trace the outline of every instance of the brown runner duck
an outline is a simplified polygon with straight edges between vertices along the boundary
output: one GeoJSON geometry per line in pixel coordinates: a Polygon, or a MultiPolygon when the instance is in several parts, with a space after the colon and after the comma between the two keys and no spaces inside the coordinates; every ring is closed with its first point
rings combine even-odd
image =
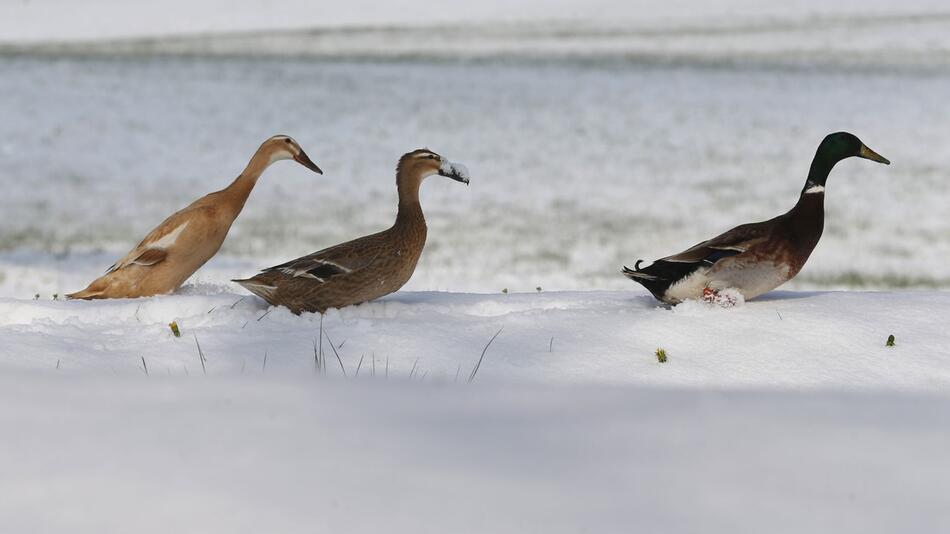
{"type": "Polygon", "coordinates": [[[886,164],[890,162],[864,145],[856,136],[846,132],[829,134],[819,146],[798,201],[789,212],[767,221],[741,225],[709,240],[700,243],[680,253],[657,260],[645,268],[640,268],[641,259],[636,262],[635,269],[623,268],[623,274],[647,288],[658,300],[673,304],[692,298],[701,298],[718,301],[718,292],[727,289],[737,289],[744,299],[751,299],[775,288],[797,275],[817,244],[823,231],[825,186],[828,175],[837,162],[855,156],[886,164]]]}
{"type": "Polygon", "coordinates": [[[267,167],[279,160],[292,159],[316,173],[323,174],[294,139],[284,135],[277,135],[264,142],[251,159],[244,171],[225,189],[206,195],[169,217],[153,230],[132,250],[109,269],[106,274],[92,282],[86,289],[66,296],[73,299],[129,298],[150,296],[173,292],[200,267],[216,254],[226,237],[233,222],[242,210],[258,179],[267,167]]]}
{"type": "Polygon", "coordinates": [[[408,281],[413,273],[425,244],[427,229],[419,198],[420,185],[426,177],[436,174],[467,184],[469,180],[467,171],[464,166],[452,163],[428,149],[420,149],[403,155],[397,166],[396,180],[399,200],[397,217],[393,226],[384,231],[331,247],[268,269],[249,279],[233,280],[272,305],[284,305],[297,315],[303,312],[323,312],[330,308],[340,308],[369,301],[396,291],[408,281]]]}

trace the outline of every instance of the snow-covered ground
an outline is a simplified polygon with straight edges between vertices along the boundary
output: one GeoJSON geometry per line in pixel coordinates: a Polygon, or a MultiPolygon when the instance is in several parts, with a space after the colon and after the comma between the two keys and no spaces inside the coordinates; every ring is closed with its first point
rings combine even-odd
{"type": "Polygon", "coordinates": [[[197,345],[201,346],[207,373],[214,376],[259,375],[265,372],[298,376],[312,373],[322,325],[328,375],[372,375],[386,375],[434,382],[465,382],[493,334],[502,331],[489,346],[477,376],[478,381],[567,384],[624,384],[715,388],[874,389],[943,392],[950,388],[950,347],[947,343],[946,318],[950,313],[950,293],[778,292],[729,310],[694,301],[668,309],[643,292],[549,292],[478,294],[400,292],[373,303],[298,317],[283,308],[270,308],[258,297],[238,295],[220,286],[188,286],[182,295],[120,301],[94,302],[0,299],[0,360],[4,367],[100,375],[136,376],[144,372],[142,358],[152,374],[179,376],[202,374],[197,345]],[[666,350],[668,361],[660,366],[655,353],[658,348],[666,350]],[[182,337],[176,339],[168,325],[176,321],[182,337]],[[896,337],[895,347],[884,346],[889,334],[896,337]],[[327,340],[338,346],[339,362],[327,340]]]}
{"type": "Polygon", "coordinates": [[[0,439],[0,532],[121,532],[938,532],[950,526],[946,427],[950,416],[950,261],[950,128],[950,13],[939,0],[807,2],[529,1],[367,3],[290,0],[276,4],[211,0],[155,2],[33,0],[0,3],[0,439]],[[694,302],[664,308],[617,272],[621,265],[677,251],[736,224],[771,217],[793,205],[817,144],[826,133],[849,129],[895,164],[846,160],[829,177],[826,233],[803,273],[783,290],[729,310],[694,302]],[[297,317],[244,294],[226,280],[391,224],[395,209],[393,167],[400,154],[423,145],[470,166],[472,187],[433,178],[422,188],[430,239],[408,290],[359,307],[297,317]],[[220,253],[176,295],[131,301],[65,302],[52,298],[85,286],[170,212],[233,179],[262,140],[275,133],[292,134],[327,173],[320,177],[286,161],[267,171],[220,253]],[[314,347],[325,365],[315,373],[314,347]]]}
{"type": "Polygon", "coordinates": [[[946,332],[950,293],[781,292],[728,310],[694,302],[667,309],[642,293],[602,292],[503,294],[400,293],[370,304],[327,313],[323,321],[325,372],[315,372],[314,348],[322,328],[318,314],[299,317],[213,286],[196,286],[181,295],[129,301],[87,303],[0,299],[0,428],[8,429],[0,443],[0,523],[11,532],[447,532],[663,532],[810,531],[854,532],[939,531],[950,526],[948,478],[950,355],[946,332]],[[472,384],[466,384],[484,349],[485,355],[472,384]],[[655,349],[665,348],[667,362],[659,363],[655,349]],[[167,326],[173,320],[179,325],[180,339],[167,326]]]}
{"type": "Polygon", "coordinates": [[[298,532],[425,533],[832,532],[839,533],[942,532],[950,528],[948,462],[950,403],[946,397],[912,397],[891,393],[713,392],[605,387],[480,386],[461,388],[401,383],[346,384],[317,380],[126,377],[122,382],[71,375],[39,378],[6,373],[0,379],[0,422],[5,430],[1,441],[0,518],[5,532],[93,534],[135,532],[144,534],[298,532]]]}

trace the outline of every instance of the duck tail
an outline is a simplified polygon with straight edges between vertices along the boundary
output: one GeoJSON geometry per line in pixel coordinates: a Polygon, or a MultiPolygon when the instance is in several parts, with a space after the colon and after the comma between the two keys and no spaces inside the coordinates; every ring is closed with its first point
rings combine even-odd
{"type": "Polygon", "coordinates": [[[89,300],[107,298],[102,295],[103,291],[93,291],[87,288],[83,290],[65,295],[66,300],[89,300]]]}
{"type": "Polygon", "coordinates": [[[647,273],[642,270],[640,266],[644,260],[638,259],[635,263],[633,270],[625,266],[621,269],[624,275],[631,279],[638,280],[646,280],[655,279],[656,277],[647,273]]]}
{"type": "Polygon", "coordinates": [[[90,284],[83,290],[64,295],[67,300],[88,300],[110,298],[105,293],[108,286],[107,284],[101,282],[101,278],[90,284]]]}
{"type": "Polygon", "coordinates": [[[633,269],[624,266],[622,272],[626,277],[640,284],[649,291],[658,300],[665,302],[664,296],[669,287],[686,275],[683,271],[684,264],[677,264],[660,260],[655,261],[645,268],[641,268],[642,259],[637,259],[633,269]]]}
{"type": "Polygon", "coordinates": [[[277,287],[260,280],[255,277],[247,279],[232,279],[232,281],[243,287],[247,290],[263,299],[269,303],[273,304],[273,299],[277,291],[277,287]]]}

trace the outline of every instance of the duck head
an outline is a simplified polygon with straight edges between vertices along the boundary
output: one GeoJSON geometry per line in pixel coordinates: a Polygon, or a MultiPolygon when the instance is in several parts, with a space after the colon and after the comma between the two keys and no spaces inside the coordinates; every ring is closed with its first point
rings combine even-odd
{"type": "Polygon", "coordinates": [[[811,166],[805,189],[807,191],[817,191],[824,188],[828,175],[835,164],[840,161],[852,157],[858,157],[889,165],[890,161],[869,148],[856,136],[847,132],[837,132],[827,135],[819,146],[811,166]]]}
{"type": "Polygon", "coordinates": [[[418,192],[420,183],[428,177],[437,174],[468,185],[468,170],[461,163],[454,163],[426,148],[421,148],[403,155],[399,160],[399,164],[396,168],[396,182],[400,190],[407,193],[418,192]]]}
{"type": "Polygon", "coordinates": [[[452,162],[428,149],[418,149],[402,156],[397,167],[397,177],[413,178],[419,182],[429,176],[437,174],[465,184],[469,184],[469,176],[467,168],[463,165],[452,162]]]}
{"type": "Polygon", "coordinates": [[[291,159],[318,174],[323,174],[322,170],[313,162],[297,142],[291,137],[284,135],[275,135],[264,142],[259,150],[264,152],[269,155],[269,162],[272,163],[281,160],[291,159]]]}

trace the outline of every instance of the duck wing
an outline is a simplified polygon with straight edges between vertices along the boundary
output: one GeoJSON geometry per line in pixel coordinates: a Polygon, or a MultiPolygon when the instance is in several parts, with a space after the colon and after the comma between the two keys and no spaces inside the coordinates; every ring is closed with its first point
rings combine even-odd
{"type": "Polygon", "coordinates": [[[746,252],[757,244],[767,241],[771,235],[773,226],[768,222],[753,223],[741,225],[713,238],[697,244],[682,252],[662,258],[656,261],[697,264],[704,263],[712,265],[721,259],[746,252]]]}
{"type": "Polygon", "coordinates": [[[168,251],[176,242],[181,234],[189,224],[188,220],[181,221],[180,212],[170,217],[153,230],[134,248],[125,256],[110,267],[105,273],[108,274],[132,265],[153,266],[167,259],[168,251]]]}
{"type": "Polygon", "coordinates": [[[367,268],[380,256],[383,249],[376,244],[378,233],[364,238],[330,247],[303,257],[263,270],[262,273],[280,273],[294,277],[302,277],[314,279],[319,282],[325,282],[333,278],[367,268]]]}
{"type": "Polygon", "coordinates": [[[682,252],[656,260],[645,268],[640,267],[642,260],[636,262],[634,269],[624,267],[622,271],[624,275],[644,286],[659,300],[666,301],[666,291],[674,284],[686,278],[702,267],[711,267],[719,261],[748,251],[755,246],[768,240],[773,232],[775,220],[741,225],[715,237],[697,244],[682,252]]]}

